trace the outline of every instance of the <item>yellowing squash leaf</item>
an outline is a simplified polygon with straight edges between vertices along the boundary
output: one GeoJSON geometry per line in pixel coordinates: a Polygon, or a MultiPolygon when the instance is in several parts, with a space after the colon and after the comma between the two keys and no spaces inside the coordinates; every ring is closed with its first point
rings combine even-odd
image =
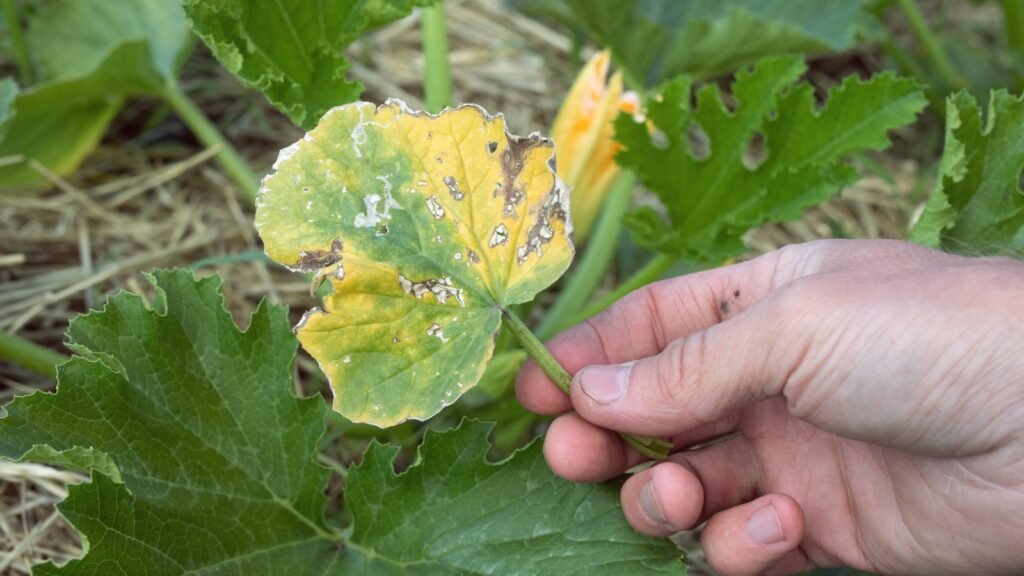
{"type": "Polygon", "coordinates": [[[557,279],[568,268],[573,255],[567,191],[555,174],[552,142],[536,134],[521,138],[508,133],[502,116],[490,116],[478,106],[466,105],[434,115],[410,110],[402,102],[392,100],[378,108],[364,101],[332,109],[306,137],[281,152],[273,174],[265,178],[257,204],[256,223],[270,257],[294,270],[315,273],[317,281],[327,280],[334,286],[322,309],[309,310],[297,328],[298,338],[332,381],[335,409],[351,420],[389,426],[410,418],[427,419],[477,383],[491,355],[504,306],[525,302],[557,279]]]}

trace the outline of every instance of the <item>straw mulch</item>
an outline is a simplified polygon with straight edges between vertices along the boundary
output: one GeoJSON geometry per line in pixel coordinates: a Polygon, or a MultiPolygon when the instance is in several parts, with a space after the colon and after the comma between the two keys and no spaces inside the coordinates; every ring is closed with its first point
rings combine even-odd
{"type": "MultiPolygon", "coordinates": [[[[263,296],[301,311],[312,305],[307,282],[257,259],[261,247],[252,225],[252,210],[212,159],[217,150],[203,150],[173,115],[165,115],[158,102],[139,99],[126,107],[99,148],[74,175],[63,178],[35,166],[49,184],[39,191],[10,191],[0,194],[0,328],[63,352],[62,335],[70,318],[102,303],[106,296],[122,290],[148,295],[150,289],[142,273],[153,268],[198,265],[199,274],[220,273],[230,307],[238,320],[244,320],[263,296]]],[[[564,32],[508,10],[497,0],[449,2],[451,57],[458,101],[475,101],[491,111],[503,111],[513,132],[546,131],[574,75],[570,39],[564,32]]],[[[85,480],[81,475],[36,465],[0,463],[0,574],[28,574],[30,564],[47,558],[61,563],[82,553],[78,538],[53,508],[66,494],[65,485],[85,480]]],[[[871,174],[831,203],[811,211],[801,222],[765,227],[748,237],[752,252],[767,251],[787,243],[838,235],[866,237],[902,237],[910,213],[919,201],[910,195],[918,178],[915,164],[881,159],[882,175],[871,174]]],[[[187,90],[256,168],[267,169],[279,150],[302,134],[259,96],[240,86],[200,47],[184,68],[183,81],[187,90]]],[[[367,87],[364,99],[401,98],[419,108],[422,60],[416,15],[366,36],[351,48],[352,75],[367,87]]],[[[0,364],[0,406],[16,396],[55,385],[9,364],[0,364]]],[[[698,546],[691,540],[687,544],[696,574],[702,564],[698,546]]],[[[307,359],[301,358],[302,371],[315,370],[307,359]]]]}

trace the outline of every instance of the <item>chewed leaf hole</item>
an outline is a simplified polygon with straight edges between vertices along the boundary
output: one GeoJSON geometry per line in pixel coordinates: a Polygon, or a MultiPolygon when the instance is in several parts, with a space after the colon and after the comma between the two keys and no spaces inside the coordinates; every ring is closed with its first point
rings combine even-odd
{"type": "Polygon", "coordinates": [[[759,131],[754,133],[746,147],[742,156],[742,161],[745,167],[752,171],[756,170],[764,161],[767,157],[768,153],[764,134],[759,131]]]}
{"type": "Polygon", "coordinates": [[[688,143],[691,155],[695,159],[700,161],[708,159],[711,155],[712,151],[710,138],[702,126],[696,122],[691,122],[688,127],[688,143]]]}

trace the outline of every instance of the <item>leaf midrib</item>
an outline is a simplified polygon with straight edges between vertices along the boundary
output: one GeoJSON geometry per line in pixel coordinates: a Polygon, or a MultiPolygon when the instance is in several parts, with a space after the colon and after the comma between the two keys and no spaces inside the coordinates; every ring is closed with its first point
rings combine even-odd
{"type": "MultiPolygon", "coordinates": [[[[281,17],[289,36],[296,48],[295,52],[300,56],[300,59],[310,73],[312,73],[314,69],[313,63],[309,59],[305,51],[299,35],[295,28],[290,15],[284,7],[280,0],[274,0],[275,5],[281,17]]],[[[322,22],[324,18],[322,11],[318,20],[322,22]]]]}

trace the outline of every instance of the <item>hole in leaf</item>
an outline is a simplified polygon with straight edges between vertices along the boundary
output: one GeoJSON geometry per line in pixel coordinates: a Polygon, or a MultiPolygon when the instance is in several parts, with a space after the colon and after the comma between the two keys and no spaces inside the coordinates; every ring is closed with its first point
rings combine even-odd
{"type": "Polygon", "coordinates": [[[728,114],[731,116],[735,114],[739,105],[736,98],[732,93],[730,84],[723,78],[718,84],[720,99],[722,105],[728,114]]]}
{"type": "Polygon", "coordinates": [[[709,137],[702,127],[696,122],[691,122],[688,127],[688,145],[692,157],[697,160],[705,160],[711,156],[711,143],[709,137]]]}
{"type": "Polygon", "coordinates": [[[651,143],[654,148],[658,150],[665,150],[669,148],[671,144],[665,132],[655,127],[650,134],[651,143]]]}
{"type": "Polygon", "coordinates": [[[761,132],[756,132],[748,143],[742,157],[742,162],[747,169],[753,171],[757,169],[763,162],[767,156],[767,152],[765,137],[761,132]]]}

